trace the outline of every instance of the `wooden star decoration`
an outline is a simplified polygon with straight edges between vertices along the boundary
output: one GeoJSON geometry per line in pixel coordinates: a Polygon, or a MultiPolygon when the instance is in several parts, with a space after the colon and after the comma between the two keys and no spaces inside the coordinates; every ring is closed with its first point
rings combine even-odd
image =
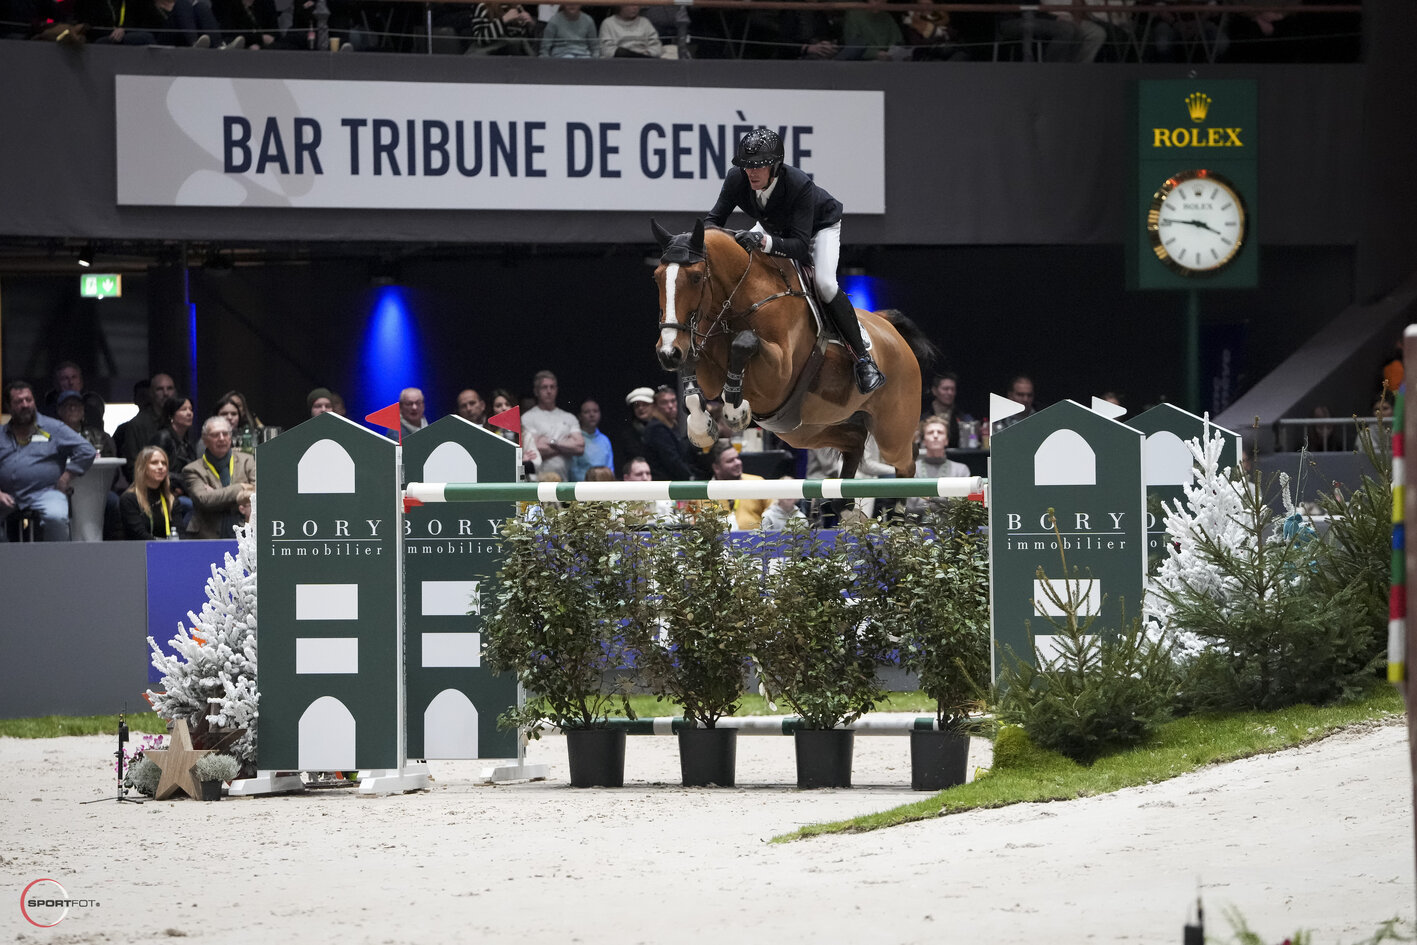
{"type": "Polygon", "coordinates": [[[201,789],[194,770],[195,763],[202,757],[213,752],[209,750],[198,750],[193,748],[187,721],[180,719],[175,722],[168,750],[147,750],[143,755],[155,762],[161,770],[161,777],[154,796],[156,800],[168,799],[180,790],[194,800],[200,797],[201,789]]]}

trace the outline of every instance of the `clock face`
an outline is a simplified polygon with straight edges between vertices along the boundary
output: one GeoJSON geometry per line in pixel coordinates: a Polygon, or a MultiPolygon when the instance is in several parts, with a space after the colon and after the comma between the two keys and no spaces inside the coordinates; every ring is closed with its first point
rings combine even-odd
{"type": "Polygon", "coordinates": [[[1246,227],[1246,211],[1242,198],[1230,182],[1216,173],[1204,170],[1194,170],[1178,174],[1167,180],[1153,197],[1147,217],[1147,229],[1153,251],[1164,264],[1183,276],[1218,272],[1235,260],[1243,244],[1246,227]]]}

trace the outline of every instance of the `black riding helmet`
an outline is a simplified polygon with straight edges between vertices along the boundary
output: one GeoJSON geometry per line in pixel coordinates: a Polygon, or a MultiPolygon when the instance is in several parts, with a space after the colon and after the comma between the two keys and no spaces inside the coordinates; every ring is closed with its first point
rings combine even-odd
{"type": "Polygon", "coordinates": [[[732,163],[741,168],[772,167],[774,177],[784,158],[784,150],[781,137],[769,128],[761,126],[749,132],[739,141],[732,163]]]}

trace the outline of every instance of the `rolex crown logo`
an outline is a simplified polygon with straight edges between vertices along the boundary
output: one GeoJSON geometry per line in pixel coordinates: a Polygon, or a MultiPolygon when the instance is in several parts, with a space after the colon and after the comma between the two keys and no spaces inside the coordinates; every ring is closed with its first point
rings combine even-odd
{"type": "Polygon", "coordinates": [[[1192,121],[1198,123],[1205,120],[1212,100],[1207,94],[1200,92],[1195,92],[1186,97],[1187,110],[1192,121]]]}

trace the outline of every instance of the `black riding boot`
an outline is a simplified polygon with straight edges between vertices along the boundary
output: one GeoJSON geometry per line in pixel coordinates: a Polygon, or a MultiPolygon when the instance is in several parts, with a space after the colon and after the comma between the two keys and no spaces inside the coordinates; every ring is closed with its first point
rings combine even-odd
{"type": "Polygon", "coordinates": [[[838,291],[837,295],[826,305],[826,313],[855,360],[854,370],[857,387],[862,394],[869,393],[884,384],[886,379],[874,361],[866,351],[854,306],[845,291],[838,291]]]}

